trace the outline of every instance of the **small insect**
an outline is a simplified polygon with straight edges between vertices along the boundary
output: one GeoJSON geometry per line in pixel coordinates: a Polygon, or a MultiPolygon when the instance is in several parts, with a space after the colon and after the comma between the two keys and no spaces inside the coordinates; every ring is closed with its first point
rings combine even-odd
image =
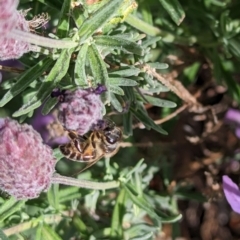
{"type": "Polygon", "coordinates": [[[88,164],[82,171],[88,168],[94,164],[103,157],[110,157],[116,154],[119,148],[119,143],[122,138],[122,132],[120,128],[116,127],[115,123],[114,123],[107,119],[104,119],[94,126],[93,130],[89,136],[81,136],[73,131],[68,131],[68,134],[71,140],[70,142],[64,145],[60,145],[59,148],[63,155],[67,158],[74,161],[84,162],[88,164]]]}

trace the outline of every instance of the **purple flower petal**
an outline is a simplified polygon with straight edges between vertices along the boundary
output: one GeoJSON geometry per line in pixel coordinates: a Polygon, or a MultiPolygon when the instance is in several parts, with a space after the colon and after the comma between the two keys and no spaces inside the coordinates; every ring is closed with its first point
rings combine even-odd
{"type": "Polygon", "coordinates": [[[240,128],[238,128],[240,127],[236,128],[235,132],[236,136],[240,139],[240,128]]]}
{"type": "Polygon", "coordinates": [[[232,208],[235,212],[240,213],[240,191],[238,187],[228,176],[224,175],[222,178],[223,182],[223,190],[226,198],[228,202],[232,208]]]}
{"type": "Polygon", "coordinates": [[[239,110],[230,108],[226,113],[225,118],[226,122],[227,121],[233,122],[240,125],[240,112],[239,110]]]}

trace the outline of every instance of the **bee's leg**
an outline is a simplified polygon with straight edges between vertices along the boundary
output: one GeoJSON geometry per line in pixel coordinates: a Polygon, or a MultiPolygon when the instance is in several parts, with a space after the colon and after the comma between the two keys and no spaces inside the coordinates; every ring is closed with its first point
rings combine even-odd
{"type": "Polygon", "coordinates": [[[68,144],[62,145],[59,146],[59,148],[63,155],[67,157],[70,155],[71,151],[69,149],[71,144],[69,142],[68,144]]]}
{"type": "Polygon", "coordinates": [[[74,140],[74,139],[78,138],[79,135],[74,131],[68,131],[68,135],[70,139],[74,140]]]}

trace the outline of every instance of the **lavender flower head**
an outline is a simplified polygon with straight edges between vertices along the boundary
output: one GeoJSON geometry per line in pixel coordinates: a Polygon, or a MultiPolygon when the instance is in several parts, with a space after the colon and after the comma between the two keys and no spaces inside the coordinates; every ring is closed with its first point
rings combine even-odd
{"type": "Polygon", "coordinates": [[[64,100],[59,105],[59,120],[65,129],[70,130],[76,131],[79,135],[83,135],[89,131],[93,125],[97,123],[98,120],[103,118],[102,110],[104,106],[100,98],[100,96],[91,91],[80,89],[78,89],[73,92],[67,90],[64,94],[64,100]]]}
{"type": "Polygon", "coordinates": [[[30,199],[38,197],[41,192],[47,190],[50,186],[51,182],[51,178],[55,170],[56,159],[54,159],[51,148],[43,144],[40,135],[30,126],[26,124],[20,125],[17,121],[6,118],[0,120],[0,189],[4,191],[18,199],[30,199]]]}
{"type": "MultiPolygon", "coordinates": [[[[5,14],[0,15],[0,33],[4,32],[2,31],[7,31],[1,36],[0,37],[0,58],[1,60],[12,59],[16,59],[20,58],[23,54],[29,52],[31,47],[32,46],[28,43],[17,40],[7,36],[9,31],[13,28],[15,28],[26,32],[30,32],[29,23],[25,20],[25,16],[23,12],[19,12],[15,10],[15,11],[12,12],[13,15],[10,20],[6,18],[1,24],[2,18],[5,14]],[[7,25],[11,24],[11,28],[10,27],[10,26],[4,29],[4,23],[5,21],[7,25]],[[13,21],[13,24],[10,23],[13,21]]],[[[9,2],[9,0],[8,1],[5,2],[9,2]]],[[[0,6],[1,8],[1,3],[0,6]]]]}
{"type": "Polygon", "coordinates": [[[6,35],[16,26],[17,22],[17,15],[16,15],[18,3],[20,1],[16,0],[0,0],[0,36],[2,37],[6,35]]]}
{"type": "Polygon", "coordinates": [[[240,213],[240,192],[239,188],[228,176],[224,175],[222,178],[223,182],[223,190],[226,198],[228,202],[232,208],[235,212],[240,213]]]}

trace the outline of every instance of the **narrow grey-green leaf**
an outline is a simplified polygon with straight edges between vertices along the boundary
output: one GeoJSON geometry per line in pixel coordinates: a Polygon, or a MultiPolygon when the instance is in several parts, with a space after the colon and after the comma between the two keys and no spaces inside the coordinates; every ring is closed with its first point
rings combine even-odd
{"type": "Polygon", "coordinates": [[[167,69],[169,66],[169,65],[165,63],[161,63],[155,62],[157,63],[148,63],[149,66],[156,69],[161,69],[159,70],[163,69],[167,69]]]}
{"type": "Polygon", "coordinates": [[[131,136],[133,132],[132,131],[132,114],[129,110],[129,112],[123,115],[123,128],[124,126],[123,130],[124,129],[123,131],[124,135],[129,136],[131,136]]]}
{"type": "Polygon", "coordinates": [[[149,103],[155,106],[161,107],[172,108],[176,107],[177,106],[176,103],[173,102],[168,100],[157,98],[145,95],[144,94],[144,98],[139,94],[137,94],[138,98],[142,99],[145,103],[146,99],[148,102],[149,103]]]}
{"type": "Polygon", "coordinates": [[[11,88],[3,97],[0,102],[0,107],[4,106],[7,103],[13,98],[28,87],[32,81],[33,81],[43,74],[44,71],[46,71],[53,61],[53,60],[49,58],[45,58],[34,66],[26,71],[22,74],[21,75],[18,80],[11,88]]]}
{"type": "Polygon", "coordinates": [[[61,81],[62,79],[66,74],[69,67],[70,63],[71,56],[74,51],[74,48],[70,49],[66,49],[62,50],[61,54],[60,55],[55,64],[48,75],[45,80],[45,82],[51,81],[55,83],[55,84],[61,81]]]}
{"type": "Polygon", "coordinates": [[[80,7],[74,7],[72,11],[72,16],[75,23],[78,29],[79,28],[82,26],[82,25],[85,19],[84,14],[84,8],[83,8],[79,6],[80,7]]]}
{"type": "Polygon", "coordinates": [[[45,224],[43,224],[42,231],[42,235],[43,239],[52,240],[62,240],[62,239],[52,228],[45,224]]]}
{"type": "Polygon", "coordinates": [[[103,61],[101,56],[98,50],[94,44],[92,44],[92,45],[88,47],[88,53],[87,55],[89,60],[90,66],[94,79],[94,80],[96,83],[100,83],[104,85],[107,85],[108,75],[105,62],[103,61]]]}
{"type": "Polygon", "coordinates": [[[134,193],[135,189],[132,185],[128,184],[124,184],[123,186],[130,198],[133,202],[135,204],[140,208],[147,212],[151,217],[162,222],[173,222],[178,220],[182,218],[182,215],[180,214],[172,216],[161,216],[161,214],[158,210],[157,212],[151,205],[150,206],[144,194],[142,195],[137,195],[137,197],[134,193]]]}
{"type": "Polygon", "coordinates": [[[9,240],[9,239],[0,228],[0,239],[3,240],[9,240]]]}
{"type": "Polygon", "coordinates": [[[14,198],[12,197],[3,204],[0,209],[0,222],[4,221],[4,219],[5,219],[17,211],[19,211],[21,207],[25,204],[25,201],[18,201],[14,198]]]}
{"type": "Polygon", "coordinates": [[[67,0],[64,0],[62,6],[58,22],[57,31],[57,35],[60,39],[61,38],[67,37],[69,29],[70,13],[71,1],[67,0]]]}
{"type": "Polygon", "coordinates": [[[108,88],[108,92],[109,91],[112,93],[119,94],[117,95],[122,95],[123,97],[124,93],[123,89],[117,86],[112,86],[111,84],[108,88]]]}
{"type": "Polygon", "coordinates": [[[42,234],[42,226],[43,228],[42,224],[39,224],[37,227],[35,238],[35,240],[42,240],[43,239],[42,234]]]}
{"type": "Polygon", "coordinates": [[[125,189],[121,189],[116,202],[114,208],[112,216],[111,225],[111,238],[115,239],[113,238],[123,239],[123,227],[122,229],[123,218],[126,210],[125,207],[125,196],[126,194],[125,189]]]}
{"type": "Polygon", "coordinates": [[[41,86],[36,95],[32,98],[31,98],[29,102],[23,105],[20,109],[13,113],[12,117],[18,117],[27,113],[41,106],[41,105],[45,99],[51,92],[53,90],[54,86],[53,82],[43,82],[41,86]]]}
{"type": "Polygon", "coordinates": [[[19,110],[14,113],[13,114],[14,118],[25,114],[41,106],[41,105],[45,99],[50,93],[53,89],[55,84],[61,81],[62,79],[66,74],[68,70],[70,62],[72,51],[73,53],[74,49],[63,49],[61,53],[55,64],[48,75],[35,96],[30,99],[28,103],[23,105],[19,110]]]}
{"type": "Polygon", "coordinates": [[[167,135],[167,132],[158,125],[156,125],[152,119],[148,116],[145,110],[142,107],[137,109],[131,108],[131,110],[137,119],[145,125],[145,127],[149,129],[150,128],[154,129],[154,130],[166,135],[167,135]]]}
{"type": "Polygon", "coordinates": [[[47,193],[47,195],[48,201],[52,207],[56,210],[60,209],[59,208],[59,184],[52,184],[50,188],[47,193]]]}
{"type": "Polygon", "coordinates": [[[127,69],[122,68],[122,69],[117,70],[110,73],[109,72],[109,76],[116,75],[118,75],[122,77],[137,76],[140,72],[141,71],[137,68],[125,68],[127,69]]]}
{"type": "Polygon", "coordinates": [[[104,46],[110,48],[117,49],[132,53],[142,56],[143,56],[144,52],[143,48],[139,45],[134,42],[118,37],[112,36],[95,36],[94,39],[96,44],[100,46],[104,46]]]}
{"type": "Polygon", "coordinates": [[[109,78],[109,80],[108,81],[110,85],[123,86],[135,86],[139,84],[136,81],[128,79],[129,78],[118,77],[120,78],[116,77],[113,77],[115,78],[109,78]]]}
{"type": "Polygon", "coordinates": [[[88,44],[86,43],[87,44],[83,44],[80,49],[77,57],[74,72],[74,78],[76,85],[83,86],[87,84],[87,80],[85,70],[86,59],[88,48],[88,44]]]}
{"type": "Polygon", "coordinates": [[[54,97],[49,97],[46,102],[45,102],[41,112],[42,112],[43,115],[46,115],[50,113],[52,109],[56,106],[58,102],[58,98],[54,97]]]}
{"type": "Polygon", "coordinates": [[[162,37],[158,36],[157,37],[153,37],[149,38],[142,43],[142,47],[146,48],[147,47],[151,45],[155,44],[159,41],[160,41],[162,37]]]}
{"type": "Polygon", "coordinates": [[[185,17],[185,13],[181,5],[178,0],[159,0],[162,5],[164,8],[168,13],[174,22],[178,25],[182,22],[185,17]]]}
{"type": "Polygon", "coordinates": [[[123,110],[122,105],[121,104],[113,93],[110,94],[111,102],[112,106],[119,112],[122,112],[123,110]]]}
{"type": "Polygon", "coordinates": [[[150,232],[148,233],[143,234],[140,236],[134,237],[128,240],[147,240],[152,239],[152,238],[154,234],[154,232],[150,232]]]}
{"type": "Polygon", "coordinates": [[[88,38],[93,35],[94,32],[101,28],[103,24],[107,22],[114,14],[118,9],[122,3],[124,1],[120,0],[111,0],[102,7],[92,14],[92,16],[85,21],[84,22],[79,30],[79,36],[81,40],[81,43],[85,41],[88,38]]]}

